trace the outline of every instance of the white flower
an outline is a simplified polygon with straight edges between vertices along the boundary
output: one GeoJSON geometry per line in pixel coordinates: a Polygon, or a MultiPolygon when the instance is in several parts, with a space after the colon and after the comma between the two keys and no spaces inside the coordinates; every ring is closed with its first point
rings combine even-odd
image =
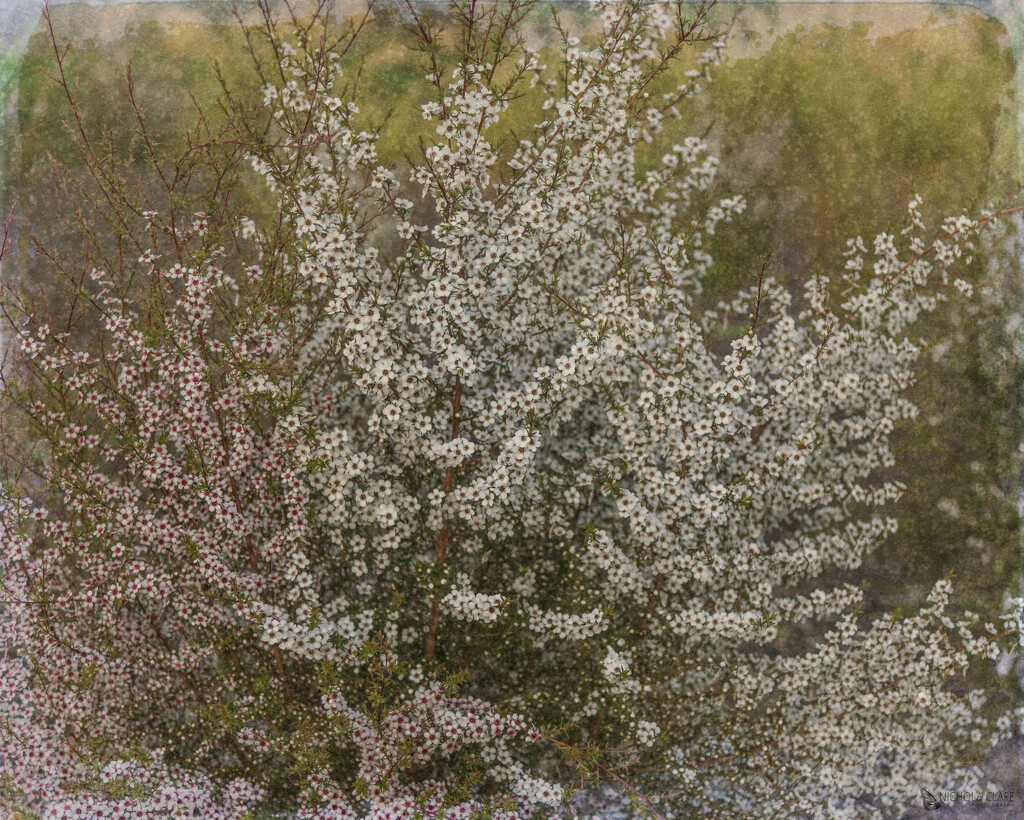
{"type": "Polygon", "coordinates": [[[612,648],[608,648],[607,653],[603,662],[603,673],[606,679],[613,682],[616,680],[629,674],[630,665],[627,659],[612,648]]]}

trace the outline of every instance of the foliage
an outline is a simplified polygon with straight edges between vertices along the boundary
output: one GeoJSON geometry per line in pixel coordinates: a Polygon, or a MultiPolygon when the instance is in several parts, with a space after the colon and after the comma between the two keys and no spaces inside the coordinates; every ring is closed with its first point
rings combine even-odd
{"type": "Polygon", "coordinates": [[[468,0],[442,14],[407,8],[407,35],[425,63],[420,116],[434,131],[407,149],[408,167],[384,164],[360,110],[366,87],[352,79],[368,17],[336,25],[322,7],[309,19],[264,12],[263,32],[245,29],[263,100],[226,95],[224,122],[201,116],[173,163],[163,163],[128,75],[135,126],[128,140],[93,141],[58,45],[54,76],[68,100],[74,145],[89,174],[61,179],[84,245],[74,262],[39,246],[64,286],[58,299],[8,292],[4,304],[17,353],[5,369],[3,599],[2,769],[17,800],[47,815],[243,817],[257,811],[299,811],[303,817],[520,817],[621,811],[669,816],[882,816],[923,782],[961,787],[975,774],[949,761],[1009,731],[980,714],[981,692],[960,698],[946,683],[1009,636],[949,607],[950,583],[938,581],[924,606],[900,616],[861,617],[858,586],[828,583],[830,570],[854,570],[897,526],[884,512],[904,489],[887,475],[895,426],[917,412],[905,396],[921,347],[907,338],[916,320],[969,283],[958,275],[1001,212],[948,218],[929,239],[916,198],[904,230],[851,241],[835,281],[818,274],[797,291],[772,278],[765,262],[752,286],[723,303],[703,292],[715,269],[709,239],[747,207],[742,196],[719,197],[716,160],[697,136],[664,145],[657,169],[639,171],[636,149],[663,139],[665,119],[704,82],[722,47],[705,23],[708,7],[634,1],[601,7],[596,31],[556,16],[561,58],[549,68],[522,35],[534,10],[526,1],[485,6],[468,0]],[[656,81],[681,54],[702,45],[693,75],[662,93],[656,81]],[[813,644],[782,652],[786,629],[816,624],[813,644]],[[152,164],[152,186],[137,180],[125,149],[152,164]],[[246,163],[264,180],[256,199],[246,163]]]}

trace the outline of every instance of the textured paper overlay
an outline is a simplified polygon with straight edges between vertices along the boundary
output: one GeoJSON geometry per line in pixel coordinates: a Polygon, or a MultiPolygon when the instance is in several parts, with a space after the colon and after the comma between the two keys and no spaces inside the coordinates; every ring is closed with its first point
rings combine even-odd
{"type": "MultiPolygon", "coordinates": [[[[908,42],[928,29],[940,30],[945,26],[978,18],[977,12],[965,9],[929,9],[918,6],[787,6],[751,9],[738,27],[729,56],[737,63],[768,54],[776,42],[790,37],[797,51],[804,39],[823,36],[830,25],[852,28],[856,23],[869,24],[861,38],[873,45],[907,35],[908,42]]],[[[132,41],[154,30],[176,39],[182,54],[192,42],[197,49],[206,43],[204,29],[212,25],[227,25],[232,18],[228,6],[190,6],[147,4],[107,7],[71,6],[55,9],[54,16],[59,36],[70,38],[73,47],[96,52],[106,49],[115,65],[126,65],[132,41]]],[[[733,159],[747,159],[735,183],[743,185],[764,179],[775,159],[775,154],[759,154],[755,147],[738,146],[733,159]]],[[[11,133],[23,117],[32,128],[45,128],[45,117],[36,118],[34,112],[16,109],[19,102],[12,94],[11,103],[19,120],[11,119],[5,126],[21,149],[19,173],[35,167],[26,160],[26,143],[33,141],[37,132],[11,133]]],[[[798,270],[809,265],[806,238],[784,239],[779,256],[780,263],[798,270]]],[[[1012,162],[1006,163],[1007,147],[1014,139],[1012,116],[1008,125],[1004,113],[992,129],[992,142],[1002,152],[1000,173],[1011,173],[1012,162]]],[[[158,114],[163,106],[171,106],[176,92],[174,69],[175,60],[168,56],[168,94],[162,99],[155,93],[148,105],[158,114]]],[[[38,199],[34,206],[30,200],[24,208],[37,207],[46,202],[43,188],[33,189],[28,175],[19,190],[19,199],[38,199]]],[[[779,198],[783,210],[797,213],[813,209],[802,194],[779,198]]],[[[1007,97],[1003,108],[1012,113],[1012,89],[1000,92],[1007,97]]],[[[962,63],[968,55],[954,53],[953,63],[962,63]]],[[[997,41],[1008,47],[1009,34],[997,41]]]]}

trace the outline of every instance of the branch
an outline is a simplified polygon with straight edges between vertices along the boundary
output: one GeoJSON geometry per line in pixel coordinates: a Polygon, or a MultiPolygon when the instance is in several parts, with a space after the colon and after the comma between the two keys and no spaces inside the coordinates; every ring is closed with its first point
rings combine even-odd
{"type": "MultiPolygon", "coordinates": [[[[440,600],[436,594],[432,599],[427,638],[424,653],[425,660],[430,661],[435,660],[438,628],[440,615],[440,600]]],[[[462,390],[463,386],[461,377],[457,376],[452,401],[452,425],[451,440],[458,437],[460,422],[459,414],[461,407],[462,390]]],[[[435,565],[442,566],[446,560],[450,534],[448,523],[446,520],[439,531],[435,547],[436,560],[435,565]]],[[[443,482],[442,488],[446,496],[450,493],[454,485],[455,467],[453,466],[447,469],[443,482]]]]}
{"type": "Polygon", "coordinates": [[[9,215],[2,224],[2,239],[0,239],[0,260],[2,260],[5,254],[10,250],[12,239],[10,234],[13,222],[15,209],[17,205],[17,200],[12,205],[9,215]]]}
{"type": "MultiPolygon", "coordinates": [[[[652,816],[658,820],[664,820],[661,816],[646,798],[634,787],[617,774],[600,763],[596,759],[592,761],[595,767],[620,784],[631,794],[641,802],[650,812],[652,816]]],[[[540,737],[562,748],[572,750],[577,750],[574,746],[541,733],[538,733],[540,737]]]]}

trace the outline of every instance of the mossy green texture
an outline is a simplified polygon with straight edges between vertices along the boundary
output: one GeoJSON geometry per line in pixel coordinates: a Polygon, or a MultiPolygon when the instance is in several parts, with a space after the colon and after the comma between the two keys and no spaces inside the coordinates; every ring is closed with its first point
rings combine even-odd
{"type": "Polygon", "coordinates": [[[923,196],[925,214],[935,219],[1010,193],[1017,180],[1013,93],[1014,62],[1003,27],[996,21],[974,14],[959,22],[908,31],[871,42],[866,23],[845,29],[823,26],[782,36],[761,56],[739,60],[716,71],[715,79],[687,116],[706,124],[723,160],[724,187],[747,191],[757,219],[747,222],[745,242],[720,241],[717,259],[745,269],[766,250],[786,254],[777,263],[792,269],[830,269],[851,230],[867,237],[903,222],[908,200],[915,193],[923,196]]]}

